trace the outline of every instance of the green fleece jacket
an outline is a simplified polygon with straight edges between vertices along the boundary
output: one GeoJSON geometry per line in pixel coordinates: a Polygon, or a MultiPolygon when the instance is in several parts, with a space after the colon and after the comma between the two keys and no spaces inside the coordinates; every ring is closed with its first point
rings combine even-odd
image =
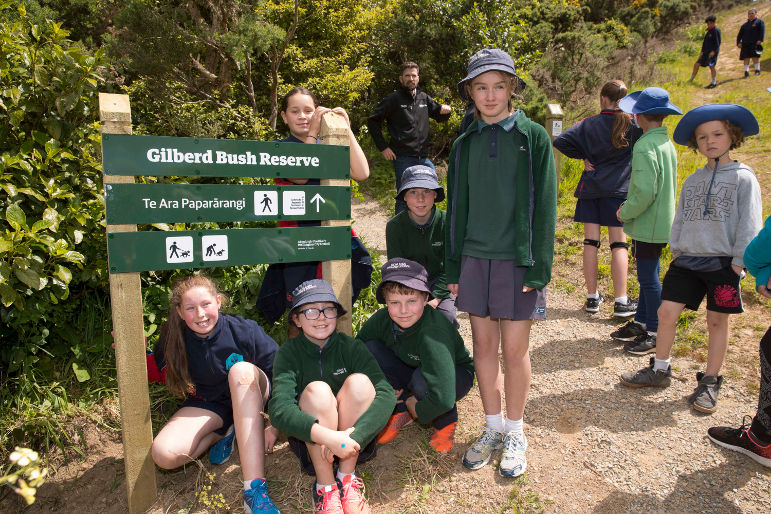
{"type": "MultiPolygon", "coordinates": [[[[517,162],[511,163],[516,169],[516,178],[512,188],[512,200],[515,206],[515,221],[511,229],[515,234],[515,262],[520,266],[528,267],[524,279],[524,285],[538,289],[544,288],[550,280],[554,252],[557,192],[556,172],[550,139],[545,129],[540,125],[527,118],[523,112],[519,111],[511,131],[499,130],[500,144],[514,145],[521,150],[517,162]]],[[[450,153],[447,182],[448,195],[445,246],[445,269],[447,284],[458,283],[468,214],[468,174],[474,171],[469,169],[469,139],[475,137],[479,123],[475,120],[454,143],[450,153]]]]}
{"type": "Polygon", "coordinates": [[[473,361],[459,333],[439,311],[427,306],[419,320],[411,327],[397,334],[395,332],[393,322],[389,316],[387,308],[380,309],[367,320],[355,338],[361,341],[380,340],[390,349],[407,365],[414,368],[420,367],[429,389],[428,395],[416,403],[416,412],[421,423],[428,424],[435,418],[451,409],[455,403],[456,396],[455,365],[460,366],[474,372],[473,361]]]}
{"type": "Polygon", "coordinates": [[[412,260],[419,263],[426,268],[429,283],[432,284],[432,294],[435,298],[444,299],[450,296],[446,286],[446,281],[444,270],[445,211],[435,208],[430,221],[423,227],[419,227],[410,219],[407,209],[396,215],[387,222],[386,231],[387,255],[388,259],[400,257],[412,260]]]}
{"type": "Polygon", "coordinates": [[[311,442],[311,428],[318,420],[309,414],[301,411],[298,405],[298,398],[308,384],[315,381],[322,381],[329,385],[335,396],[352,373],[362,373],[369,378],[376,390],[376,396],[369,408],[356,421],[351,437],[363,447],[386,425],[396,403],[394,391],[372,355],[363,344],[339,332],[334,332],[325,345],[321,347],[309,341],[303,334],[287,341],[278,349],[273,365],[273,392],[269,407],[270,422],[280,431],[303,441],[311,442]]]}
{"type": "Polygon", "coordinates": [[[669,138],[666,127],[658,127],[646,131],[634,145],[632,159],[632,169],[627,198],[620,208],[619,219],[624,222],[624,232],[634,240],[651,243],[665,243],[669,241],[676,207],[677,157],[675,149],[669,138]]]}

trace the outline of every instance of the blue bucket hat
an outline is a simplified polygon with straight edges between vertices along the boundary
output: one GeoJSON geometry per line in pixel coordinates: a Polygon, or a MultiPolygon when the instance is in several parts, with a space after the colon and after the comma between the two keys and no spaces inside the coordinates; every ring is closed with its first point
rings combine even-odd
{"type": "Polygon", "coordinates": [[[466,100],[470,100],[465,87],[466,82],[488,71],[498,71],[510,74],[517,78],[523,89],[526,87],[526,83],[516,74],[514,64],[512,59],[508,53],[502,50],[485,48],[475,53],[468,61],[467,73],[466,77],[459,82],[457,86],[460,97],[466,100]]]}
{"type": "Polygon", "coordinates": [[[682,115],[682,110],[669,101],[669,93],[664,89],[656,87],[649,87],[641,91],[630,93],[619,101],[619,108],[626,113],[635,114],[664,115],[682,115]]]}
{"type": "Polygon", "coordinates": [[[437,193],[434,202],[441,202],[445,197],[444,189],[439,185],[436,171],[429,167],[424,165],[415,165],[405,169],[402,175],[400,187],[395,198],[400,200],[404,200],[404,193],[409,189],[416,188],[429,189],[433,190],[437,193]]]}
{"type": "Polygon", "coordinates": [[[742,106],[734,104],[707,104],[695,108],[687,112],[679,122],[676,127],[673,134],[673,140],[679,144],[683,145],[687,145],[697,127],[702,124],[711,121],[728,121],[740,127],[743,132],[745,137],[755,135],[759,133],[759,124],[753,113],[746,108],[742,106]]]}
{"type": "Polygon", "coordinates": [[[291,294],[292,298],[291,300],[290,313],[296,308],[306,304],[320,302],[330,302],[335,304],[338,310],[338,316],[342,316],[347,313],[338,300],[330,284],[324,280],[318,279],[312,279],[302,283],[293,290],[291,294]]]}

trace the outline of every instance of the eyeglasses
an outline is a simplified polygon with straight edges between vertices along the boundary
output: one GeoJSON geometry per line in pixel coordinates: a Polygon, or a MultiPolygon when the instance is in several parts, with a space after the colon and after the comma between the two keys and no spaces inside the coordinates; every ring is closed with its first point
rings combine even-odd
{"type": "Polygon", "coordinates": [[[336,306],[331,306],[323,309],[311,308],[300,311],[298,312],[305,316],[309,320],[315,320],[319,318],[322,312],[326,319],[334,319],[338,317],[338,310],[336,306]]]}

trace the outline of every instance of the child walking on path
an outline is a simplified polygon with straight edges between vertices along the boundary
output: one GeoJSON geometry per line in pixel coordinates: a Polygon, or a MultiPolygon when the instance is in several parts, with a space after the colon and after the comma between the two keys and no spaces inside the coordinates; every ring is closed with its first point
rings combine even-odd
{"type": "Polygon", "coordinates": [[[393,440],[401,429],[415,419],[433,426],[430,444],[436,451],[443,453],[451,450],[458,417],[456,402],[465,396],[473,385],[473,362],[459,333],[438,310],[428,307],[430,296],[426,270],[417,262],[401,258],[387,260],[382,269],[382,281],[376,292],[377,301],[387,305],[373,314],[362,327],[357,336],[371,351],[395,391],[398,402],[385,428],[378,438],[378,443],[385,444],[393,440]]]}
{"type": "Polygon", "coordinates": [[[723,379],[719,374],[728,347],[729,314],[743,312],[740,284],[744,265],[743,256],[747,246],[762,227],[762,205],[759,185],[752,169],[730,158],[729,151],[740,146],[745,137],[759,133],[758,124],[753,114],[744,107],[730,104],[713,104],[698,107],[688,112],[675,129],[674,140],[702,153],[708,160],[704,168],[698,169],[685,180],[680,195],[677,212],[672,226],[670,247],[674,258],[665,276],[659,315],[660,323],[656,353],[649,366],[636,372],[622,374],[621,382],[631,387],[666,386],[670,383],[670,352],[674,342],[677,322],[683,309],[697,310],[706,295],[707,301],[708,350],[706,371],[697,373],[698,385],[688,399],[694,409],[707,413],[714,413],[723,379]]]}
{"type": "Polygon", "coordinates": [[[710,67],[711,83],[705,88],[710,89],[717,87],[716,78],[716,65],[721,43],[721,34],[720,29],[716,27],[716,17],[713,15],[708,15],[705,20],[707,27],[699,56],[694,64],[693,70],[689,82],[693,82],[698,72],[700,67],[710,67]]]}
{"type": "Polygon", "coordinates": [[[436,207],[435,203],[445,199],[444,189],[439,185],[436,173],[432,168],[422,165],[416,165],[405,169],[396,199],[406,202],[407,210],[399,213],[389,220],[386,226],[387,259],[399,257],[415,261],[422,265],[428,273],[428,286],[433,297],[427,304],[439,311],[457,328],[455,296],[447,290],[446,277],[444,271],[444,249],[446,212],[436,207]]]}
{"type": "Polygon", "coordinates": [[[477,117],[452,146],[448,170],[448,202],[445,268],[449,291],[457,295],[458,309],[469,313],[472,328],[474,364],[486,419],[484,431],[465,453],[462,464],[471,469],[479,469],[488,462],[493,451],[504,448],[499,470],[502,476],[515,477],[525,473],[527,441],[523,429],[523,416],[531,379],[529,339],[532,320],[545,318],[545,287],[551,278],[556,218],[556,173],[550,139],[545,129],[511,106],[511,96],[523,82],[516,74],[512,58],[500,49],[482,49],[470,58],[467,75],[458,85],[461,98],[474,100],[477,117]],[[499,347],[503,353],[505,376],[503,385],[498,355],[499,347]],[[504,420],[502,406],[504,388],[506,400],[506,415],[504,420]]]}
{"type": "Polygon", "coordinates": [[[584,119],[565,131],[553,141],[553,146],[568,157],[585,161],[585,169],[573,195],[578,199],[573,220],[584,224],[583,271],[587,290],[585,310],[591,313],[598,312],[603,299],[597,287],[598,251],[600,247],[601,226],[608,227],[608,237],[611,250],[611,274],[615,297],[613,315],[622,318],[633,317],[637,309],[637,302],[629,300],[627,294],[628,248],[622,222],[617,219],[616,212],[627,195],[631,170],[632,148],[642,132],[639,128],[633,127],[629,115],[619,110],[618,103],[627,93],[626,85],[620,80],[611,80],[603,85],[600,94],[601,113],[584,119]]]}
{"type": "Polygon", "coordinates": [[[625,351],[642,356],[655,350],[658,325],[657,311],[661,302],[661,286],[659,278],[661,252],[669,240],[675,205],[677,156],[663,123],[667,115],[682,114],[681,110],[670,102],[668,92],[662,88],[650,87],[640,92],[630,93],[619,102],[619,108],[634,116],[634,122],[643,130],[643,134],[635,144],[632,156],[632,170],[627,198],[617,213],[617,218],[624,223],[626,233],[632,238],[632,252],[637,264],[637,274],[640,290],[637,311],[633,320],[610,334],[614,339],[626,341],[625,351]]]}
{"type": "Polygon", "coordinates": [[[185,402],[155,437],[152,447],[152,459],[161,468],[174,469],[197,458],[210,447],[209,460],[215,464],[223,463],[230,457],[234,441],[237,437],[244,487],[244,512],[279,512],[268,495],[264,469],[264,453],[272,451],[278,432],[274,427],[264,427],[263,412],[269,397],[273,363],[278,346],[255,321],[219,312],[224,299],[210,279],[200,275],[191,275],[175,282],[172,289],[168,320],[163,326],[154,353],[148,355],[148,372],[151,380],[165,383],[174,395],[186,398],[185,402]]]}
{"type": "Polygon", "coordinates": [[[270,406],[270,418],[276,427],[295,440],[289,445],[301,461],[310,457],[317,480],[312,490],[316,513],[370,513],[369,508],[362,494],[363,481],[354,474],[359,454],[384,426],[396,402],[393,390],[367,348],[359,342],[336,331],[337,316],[345,314],[329,283],[315,279],[300,284],[293,292],[290,319],[301,331],[299,336],[284,343],[277,353],[274,368],[274,391],[270,406]],[[332,470],[335,456],[339,459],[337,474],[332,470]]]}
{"type": "MultiPolygon", "coordinates": [[[[766,467],[771,467],[771,326],[760,341],[760,367],[761,373],[757,411],[749,426],[744,420],[739,429],[718,426],[709,428],[708,437],[717,444],[744,454],[766,467]]],[[[750,273],[756,277],[756,289],[761,296],[771,299],[771,217],[766,219],[765,226],[746,248],[744,255],[744,263],[750,273]]]]}

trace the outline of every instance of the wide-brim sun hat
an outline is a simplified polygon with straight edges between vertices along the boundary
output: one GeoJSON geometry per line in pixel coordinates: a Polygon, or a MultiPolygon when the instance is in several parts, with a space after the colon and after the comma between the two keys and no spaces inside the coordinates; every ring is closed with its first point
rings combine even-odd
{"type": "Polygon", "coordinates": [[[682,115],[682,110],[670,102],[669,93],[664,89],[656,87],[650,87],[643,90],[630,93],[619,101],[619,108],[626,113],[635,114],[662,115],[682,115]]]}
{"type": "Polygon", "coordinates": [[[502,50],[493,48],[485,48],[477,52],[469,59],[467,67],[467,75],[457,85],[458,91],[461,98],[465,100],[471,100],[466,91],[465,84],[469,81],[482,74],[491,71],[500,71],[514,76],[519,80],[521,90],[526,87],[526,82],[516,74],[514,63],[510,55],[506,52],[502,50]]]}
{"type": "Polygon", "coordinates": [[[687,112],[679,122],[676,127],[673,134],[673,139],[676,143],[687,146],[695,130],[699,125],[711,121],[728,121],[741,128],[745,137],[755,135],[759,133],[759,125],[757,120],[751,111],[741,105],[731,104],[707,104],[695,108],[687,112]]]}
{"type": "Polygon", "coordinates": [[[408,190],[414,188],[429,189],[433,190],[437,193],[434,202],[441,202],[445,197],[444,189],[439,184],[436,172],[428,166],[422,165],[415,165],[405,169],[402,175],[401,181],[401,185],[395,198],[403,201],[404,193],[408,190]]]}
{"type": "Polygon", "coordinates": [[[319,302],[330,302],[335,304],[338,310],[338,316],[342,316],[347,313],[338,300],[330,284],[324,280],[320,279],[312,279],[302,283],[291,292],[292,297],[290,309],[290,313],[297,308],[307,304],[319,302]]]}
{"type": "Polygon", "coordinates": [[[380,303],[387,303],[383,291],[383,287],[385,283],[390,282],[398,283],[415,290],[427,293],[431,298],[431,292],[428,286],[428,277],[426,269],[420,264],[414,261],[403,258],[391,258],[381,268],[381,273],[382,279],[376,291],[376,300],[380,303]]]}

